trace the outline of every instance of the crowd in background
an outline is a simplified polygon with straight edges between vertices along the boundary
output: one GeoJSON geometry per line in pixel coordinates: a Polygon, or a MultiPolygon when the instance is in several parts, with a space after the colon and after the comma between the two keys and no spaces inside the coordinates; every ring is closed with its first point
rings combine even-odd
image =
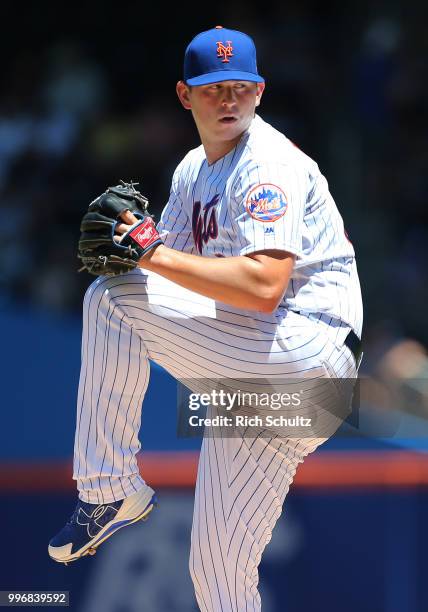
{"type": "MultiPolygon", "coordinates": [[[[152,212],[157,218],[167,200],[173,170],[188,149],[200,144],[190,115],[182,109],[175,95],[175,83],[181,77],[183,50],[194,34],[218,24],[213,18],[164,23],[160,18],[146,24],[134,18],[131,10],[121,16],[120,28],[112,8],[98,12],[88,6],[84,23],[68,16],[58,30],[51,16],[37,14],[38,26],[9,47],[9,58],[1,78],[0,117],[0,204],[1,208],[0,277],[0,307],[12,307],[17,303],[80,315],[83,293],[93,278],[85,273],[78,274],[79,263],[76,254],[80,218],[91,200],[120,179],[139,181],[141,191],[150,198],[152,212]]],[[[259,112],[264,119],[282,131],[317,162],[327,178],[356,251],[365,307],[365,333],[368,346],[383,347],[407,336],[424,345],[428,345],[427,282],[428,208],[424,202],[428,189],[428,98],[426,21],[419,10],[410,11],[391,1],[369,11],[370,4],[329,8],[308,0],[255,9],[238,2],[220,20],[224,26],[249,32],[257,43],[259,70],[268,84],[259,112]]]]}

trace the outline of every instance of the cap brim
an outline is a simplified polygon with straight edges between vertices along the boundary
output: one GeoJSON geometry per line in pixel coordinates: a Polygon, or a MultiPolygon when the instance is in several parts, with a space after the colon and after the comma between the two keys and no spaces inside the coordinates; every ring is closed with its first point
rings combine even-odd
{"type": "Polygon", "coordinates": [[[259,83],[265,82],[262,76],[256,74],[240,71],[226,70],[222,70],[209,73],[188,79],[185,80],[186,83],[192,86],[205,85],[230,80],[247,81],[259,83]]]}

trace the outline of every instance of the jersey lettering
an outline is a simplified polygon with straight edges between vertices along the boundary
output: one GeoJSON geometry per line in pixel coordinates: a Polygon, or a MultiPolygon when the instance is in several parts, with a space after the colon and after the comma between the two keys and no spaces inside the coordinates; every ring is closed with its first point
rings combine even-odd
{"type": "Polygon", "coordinates": [[[194,202],[193,206],[192,223],[192,229],[195,246],[200,254],[202,255],[203,245],[208,243],[209,240],[217,238],[218,234],[218,226],[215,207],[220,198],[220,194],[215,194],[213,198],[202,208],[200,201],[194,202]]]}

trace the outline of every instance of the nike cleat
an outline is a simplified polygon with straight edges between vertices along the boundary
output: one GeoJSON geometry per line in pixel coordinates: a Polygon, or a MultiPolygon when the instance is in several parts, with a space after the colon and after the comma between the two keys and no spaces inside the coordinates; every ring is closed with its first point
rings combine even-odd
{"type": "Polygon", "coordinates": [[[121,528],[146,519],[157,502],[154,490],[147,486],[129,497],[119,501],[102,504],[92,504],[79,500],[75,510],[69,521],[57,535],[53,537],[49,544],[48,553],[53,560],[67,564],[89,554],[94,555],[99,545],[121,528]]]}

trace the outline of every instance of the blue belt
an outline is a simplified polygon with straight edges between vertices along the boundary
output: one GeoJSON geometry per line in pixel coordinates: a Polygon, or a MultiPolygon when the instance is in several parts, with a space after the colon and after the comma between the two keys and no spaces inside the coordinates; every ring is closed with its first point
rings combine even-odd
{"type": "MultiPolygon", "coordinates": [[[[362,341],[358,337],[355,332],[351,329],[345,339],[344,344],[349,348],[353,355],[358,369],[363,355],[362,346],[362,341]]],[[[307,314],[301,311],[297,311],[293,310],[292,312],[304,316],[307,314]]]]}
{"type": "Polygon", "coordinates": [[[345,339],[344,344],[350,349],[353,354],[358,368],[359,367],[363,352],[362,349],[362,341],[358,337],[352,329],[350,331],[345,339]]]}

